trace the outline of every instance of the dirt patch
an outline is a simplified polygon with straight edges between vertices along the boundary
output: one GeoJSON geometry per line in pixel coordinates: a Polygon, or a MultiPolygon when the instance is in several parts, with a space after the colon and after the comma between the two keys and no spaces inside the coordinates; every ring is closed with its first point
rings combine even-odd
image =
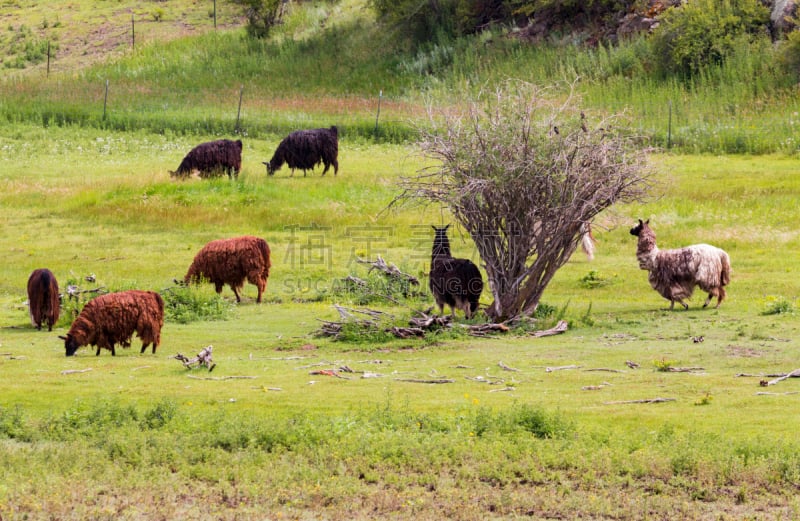
{"type": "Polygon", "coordinates": [[[727,356],[750,358],[759,357],[763,356],[763,352],[755,349],[746,347],[733,345],[730,345],[726,347],[727,356]]]}

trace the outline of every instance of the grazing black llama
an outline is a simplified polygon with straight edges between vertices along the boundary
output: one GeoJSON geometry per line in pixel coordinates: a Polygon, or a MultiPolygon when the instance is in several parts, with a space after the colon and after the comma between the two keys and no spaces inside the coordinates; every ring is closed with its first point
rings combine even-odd
{"type": "Polygon", "coordinates": [[[480,296],[483,289],[483,282],[481,274],[477,266],[468,259],[458,259],[452,257],[447,232],[449,225],[442,227],[433,226],[435,233],[432,250],[431,267],[429,277],[429,287],[442,314],[446,303],[450,306],[452,315],[455,316],[455,309],[463,310],[467,319],[471,318],[477,310],[480,296]]]}
{"type": "Polygon", "coordinates": [[[304,177],[307,170],[312,169],[321,162],[325,165],[321,175],[325,175],[331,165],[334,167],[334,175],[338,175],[338,130],[335,125],[328,128],[322,128],[296,131],[291,133],[281,141],[269,162],[264,162],[267,168],[268,175],[273,175],[285,163],[290,167],[292,177],[296,168],[303,170],[304,177]]]}
{"type": "Polygon", "coordinates": [[[190,151],[184,158],[176,171],[170,171],[171,177],[188,178],[194,171],[198,171],[200,178],[207,178],[226,173],[229,178],[238,177],[241,167],[241,160],[243,144],[241,140],[232,141],[232,140],[223,139],[199,144],[190,151]]]}
{"type": "Polygon", "coordinates": [[[649,220],[643,222],[640,218],[638,225],[629,230],[631,234],[638,237],[637,254],[640,269],[649,271],[648,279],[652,287],[665,298],[670,301],[670,310],[674,309],[674,305],[676,301],[688,310],[688,305],[682,300],[691,297],[696,285],[709,295],[702,307],[707,307],[713,297],[717,298],[717,309],[726,296],[725,286],[729,284],[731,269],[729,256],[724,250],[707,244],[699,244],[677,249],[661,250],[657,247],[655,234],[649,226],[649,220]]]}

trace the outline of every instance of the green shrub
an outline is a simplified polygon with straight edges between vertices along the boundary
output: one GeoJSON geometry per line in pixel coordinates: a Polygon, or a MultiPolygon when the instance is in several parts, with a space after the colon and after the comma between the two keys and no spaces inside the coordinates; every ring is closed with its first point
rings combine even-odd
{"type": "Polygon", "coordinates": [[[266,38],[279,19],[282,0],[233,0],[233,3],[244,7],[244,13],[248,20],[247,31],[250,36],[257,38],[266,38]]]}
{"type": "Polygon", "coordinates": [[[233,313],[233,305],[215,293],[211,293],[205,286],[176,286],[162,291],[161,295],[164,301],[165,309],[164,308],[165,321],[183,324],[204,320],[227,320],[233,313]]]}
{"type": "Polygon", "coordinates": [[[769,315],[792,314],[795,310],[794,304],[789,300],[782,296],[771,296],[767,297],[764,309],[761,313],[763,315],[769,315]]]}
{"type": "Polygon", "coordinates": [[[794,31],[788,34],[786,40],[782,41],[779,48],[777,58],[778,64],[784,71],[795,79],[800,80],[800,31],[794,31]]]}
{"type": "Polygon", "coordinates": [[[708,66],[722,64],[741,40],[753,41],[759,34],[766,35],[766,26],[769,20],[769,11],[757,0],[695,0],[678,7],[672,7],[663,14],[659,26],[654,30],[651,40],[653,57],[664,75],[673,74],[690,77],[696,74],[708,66]]]}

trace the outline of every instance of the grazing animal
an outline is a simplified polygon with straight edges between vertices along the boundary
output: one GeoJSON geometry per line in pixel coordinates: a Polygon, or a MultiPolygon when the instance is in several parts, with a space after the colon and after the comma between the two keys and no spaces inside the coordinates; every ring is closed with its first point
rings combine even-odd
{"type": "Polygon", "coordinates": [[[661,250],[657,247],[655,234],[649,226],[649,220],[643,222],[640,218],[638,225],[629,230],[631,234],[638,237],[637,254],[640,269],[649,271],[648,279],[652,287],[665,298],[670,301],[670,310],[674,309],[675,301],[688,310],[688,305],[682,300],[691,297],[696,285],[709,295],[702,307],[707,307],[713,297],[717,298],[717,309],[727,294],[724,288],[730,281],[731,266],[728,254],[722,249],[706,244],[699,244],[677,249],[661,250]]]}
{"type": "Polygon", "coordinates": [[[458,259],[452,257],[447,232],[449,225],[442,227],[433,226],[435,233],[432,250],[431,265],[429,276],[429,287],[442,314],[446,303],[451,307],[451,315],[455,316],[455,310],[460,309],[464,311],[466,318],[471,318],[478,308],[479,299],[483,289],[483,282],[481,274],[477,266],[468,259],[458,259]]]}
{"type": "Polygon", "coordinates": [[[292,169],[292,177],[296,168],[303,170],[304,177],[307,169],[312,169],[320,163],[324,164],[323,176],[332,164],[334,169],[334,175],[338,175],[338,130],[335,125],[329,128],[322,128],[296,131],[291,133],[281,141],[269,162],[263,162],[266,166],[268,175],[273,175],[285,163],[292,169]]]}
{"type": "Polygon", "coordinates": [[[263,239],[251,236],[243,236],[234,238],[214,240],[208,243],[197,253],[184,278],[184,282],[188,283],[192,282],[197,283],[205,279],[214,284],[217,293],[221,293],[223,286],[228,283],[236,296],[237,302],[241,301],[239,291],[243,286],[245,279],[258,287],[257,303],[262,302],[262,295],[265,290],[271,265],[269,247],[263,239]]]}
{"type": "Polygon", "coordinates": [[[159,294],[151,291],[130,290],[101,295],[89,301],[75,320],[66,336],[58,336],[65,342],[66,356],[73,356],[79,347],[86,345],[97,346],[96,355],[99,355],[102,348],[109,349],[115,356],[115,344],[119,343],[122,347],[129,348],[132,335],[136,333],[143,343],[140,353],[143,353],[152,342],[152,353],[155,353],[160,341],[160,334],[164,319],[164,302],[159,294]]]}
{"type": "Polygon", "coordinates": [[[58,284],[55,276],[49,269],[35,269],[28,278],[27,288],[30,316],[32,324],[40,331],[42,327],[42,323],[46,321],[48,327],[48,331],[52,331],[52,326],[58,321],[60,310],[60,300],[58,284]]]}
{"type": "Polygon", "coordinates": [[[241,166],[242,144],[241,140],[234,141],[223,139],[200,144],[193,148],[184,158],[176,171],[170,171],[171,177],[185,178],[190,176],[196,169],[202,178],[211,177],[225,173],[230,177],[238,177],[241,166]]]}

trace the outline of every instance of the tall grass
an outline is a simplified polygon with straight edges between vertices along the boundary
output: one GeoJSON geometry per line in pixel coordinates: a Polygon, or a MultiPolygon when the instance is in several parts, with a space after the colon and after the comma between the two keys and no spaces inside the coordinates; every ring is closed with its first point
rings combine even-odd
{"type": "Polygon", "coordinates": [[[44,125],[79,125],[125,131],[143,129],[161,133],[226,135],[235,132],[240,91],[244,99],[238,128],[253,139],[283,134],[300,127],[339,125],[344,139],[356,137],[399,143],[415,138],[412,120],[418,118],[424,103],[457,104],[459,90],[484,88],[511,76],[554,87],[565,95],[567,86],[574,83],[587,111],[597,113],[624,112],[631,118],[630,126],[654,146],[686,152],[741,153],[796,152],[800,143],[797,116],[800,104],[792,89],[795,81],[776,67],[775,47],[766,39],[738,44],[732,56],[720,65],[710,64],[691,79],[664,77],[654,68],[647,39],[642,37],[608,47],[588,48],[562,42],[530,45],[501,30],[452,41],[437,41],[411,55],[391,39],[391,34],[376,26],[370,11],[358,2],[299,4],[268,40],[250,40],[242,30],[222,31],[166,43],[145,45],[112,62],[46,80],[18,76],[4,81],[5,96],[0,101],[0,118],[12,123],[26,121],[44,125]],[[103,112],[106,79],[110,84],[105,118],[103,112]],[[384,95],[380,118],[377,113],[378,94],[384,95]]]}

